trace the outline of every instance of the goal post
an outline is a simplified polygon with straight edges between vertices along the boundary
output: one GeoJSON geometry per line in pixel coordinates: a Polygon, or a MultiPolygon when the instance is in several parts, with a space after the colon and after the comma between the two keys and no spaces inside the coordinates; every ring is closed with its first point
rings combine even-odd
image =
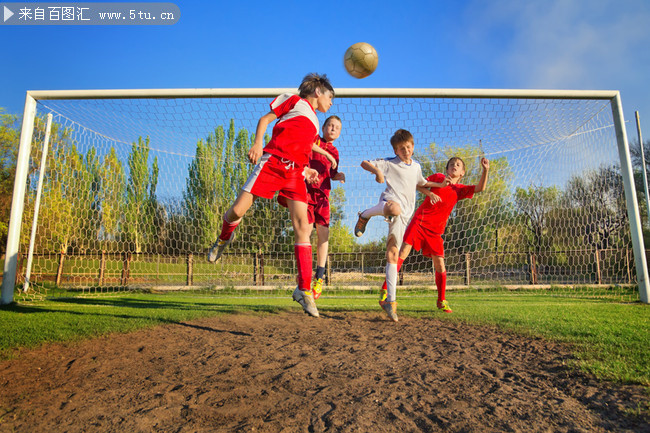
{"type": "Polygon", "coordinates": [[[24,206],[26,184],[28,173],[29,160],[32,143],[33,130],[36,113],[36,101],[28,92],[26,97],[16,166],[16,170],[9,223],[4,265],[1,299],[3,305],[13,302],[14,288],[16,279],[20,233],[24,206]]]}
{"type": "Polygon", "coordinates": [[[642,226],[638,208],[638,202],[635,188],[630,154],[620,94],[617,92],[615,96],[611,99],[611,104],[617,141],[621,164],[621,169],[623,177],[628,216],[630,222],[635,259],[635,264],[637,271],[637,279],[639,287],[639,293],[641,301],[645,303],[650,303],[650,282],[648,278],[647,263],[643,239],[642,226]]]}
{"type": "MultiPolygon", "coordinates": [[[[439,168],[453,151],[466,157],[475,175],[478,155],[496,159],[491,174],[502,195],[461,204],[450,220],[445,240],[450,248],[449,264],[468,285],[478,262],[478,279],[484,282],[520,284],[522,278],[538,282],[537,267],[541,265],[549,271],[548,283],[632,282],[638,286],[638,298],[647,304],[650,291],[645,250],[619,91],[480,89],[336,89],[335,103],[329,113],[342,117],[344,131],[336,144],[342,153],[341,165],[348,178],[338,200],[340,238],[330,239],[331,263],[353,261],[353,266],[338,265],[353,277],[346,284],[375,285],[366,274],[372,260],[375,275],[382,259],[371,259],[371,243],[381,244],[386,226],[374,221],[370,235],[358,241],[349,236],[357,211],[375,204],[381,190],[358,167],[361,160],[389,156],[388,140],[396,128],[412,129],[416,138],[416,157],[423,157],[424,176],[439,168]],[[602,202],[610,214],[584,222],[586,209],[580,208],[600,181],[599,175],[621,177],[626,215],[616,215],[621,205],[615,193],[602,202]],[[629,241],[634,259],[633,269],[621,270],[621,263],[609,280],[601,275],[601,261],[627,261],[627,252],[601,257],[613,242],[622,252],[629,241]],[[617,147],[617,168],[610,169],[613,140],[617,147]],[[495,169],[508,173],[494,179],[495,169]],[[534,219],[540,209],[546,219],[534,219]],[[581,242],[590,242],[589,247],[576,248],[581,242]],[[554,172],[553,160],[563,165],[554,172]],[[581,166],[573,173],[570,164],[581,166]]],[[[241,246],[232,250],[232,263],[212,272],[199,265],[207,237],[216,235],[212,209],[221,212],[249,168],[240,147],[249,144],[256,120],[267,111],[270,100],[283,92],[295,93],[295,89],[270,89],[167,89],[27,91],[18,156],[2,286],[2,304],[12,303],[19,270],[18,256],[24,239],[25,203],[29,206],[32,189],[30,161],[40,143],[33,138],[37,111],[54,114],[60,128],[56,179],[83,180],[94,186],[103,165],[117,167],[120,207],[106,205],[108,199],[89,186],[91,197],[80,198],[79,183],[68,183],[46,197],[46,206],[74,207],[70,212],[51,210],[47,221],[39,225],[42,254],[62,254],[75,249],[103,260],[106,244],[112,248],[122,269],[122,281],[128,281],[129,272],[153,273],[150,256],[137,270],[129,268],[130,254],[165,256],[167,270],[184,263],[194,272],[202,272],[205,284],[228,285],[233,283],[220,275],[252,272],[255,284],[259,284],[266,257],[267,268],[284,268],[290,275],[292,258],[284,258],[283,248],[269,249],[264,242],[287,238],[292,229],[284,221],[266,241],[255,240],[255,234],[268,230],[261,219],[241,235],[241,246]],[[231,168],[226,175],[216,170],[217,191],[208,184],[203,192],[190,189],[190,181],[181,177],[205,170],[205,161],[231,168]],[[78,219],[81,214],[88,223],[77,228],[85,239],[68,234],[52,239],[44,232],[78,219]],[[120,219],[113,213],[125,213],[130,199],[133,210],[138,197],[147,199],[148,219],[120,219]],[[136,156],[144,158],[150,191],[140,190],[133,177],[138,163],[136,156]],[[207,208],[192,207],[192,200],[209,202],[207,208]],[[225,194],[219,203],[210,200],[209,194],[225,194]],[[200,227],[187,223],[205,214],[200,227]],[[166,193],[175,196],[163,204],[166,193]],[[147,161],[150,150],[156,153],[147,161]]],[[[261,205],[255,212],[273,219],[288,219],[273,204],[261,205]]],[[[413,257],[407,269],[426,272],[425,259],[413,257]]],[[[88,274],[103,273],[84,263],[83,284],[96,284],[88,274]]],[[[196,276],[187,271],[187,284],[196,284],[196,276]]],[[[42,259],[42,269],[52,266],[53,259],[42,259]]],[[[467,184],[477,181],[468,170],[467,184]]]]}

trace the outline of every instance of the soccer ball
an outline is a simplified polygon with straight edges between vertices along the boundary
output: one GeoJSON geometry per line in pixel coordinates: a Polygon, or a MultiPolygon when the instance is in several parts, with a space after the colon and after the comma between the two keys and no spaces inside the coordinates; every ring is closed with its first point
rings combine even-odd
{"type": "Polygon", "coordinates": [[[354,77],[359,79],[367,77],[374,72],[378,64],[378,54],[373,46],[364,42],[360,42],[354,44],[347,49],[344,56],[344,65],[348,73],[354,77]]]}

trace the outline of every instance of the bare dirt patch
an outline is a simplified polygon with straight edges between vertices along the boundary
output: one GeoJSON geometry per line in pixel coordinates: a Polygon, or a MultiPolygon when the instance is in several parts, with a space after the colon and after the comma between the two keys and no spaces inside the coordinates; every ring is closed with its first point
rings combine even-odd
{"type": "Polygon", "coordinates": [[[24,350],[16,359],[0,362],[0,431],[61,432],[101,431],[106,432],[160,431],[165,432],[421,432],[559,432],[650,431],[649,418],[633,414],[649,400],[647,390],[640,386],[622,386],[596,380],[565,367],[571,355],[567,348],[541,339],[531,339],[487,327],[480,327],[429,318],[419,319],[404,317],[395,325],[378,313],[325,312],[320,319],[309,318],[298,311],[264,316],[239,314],[163,326],[122,335],[112,335],[72,345],[51,344],[35,350],[24,350]]]}

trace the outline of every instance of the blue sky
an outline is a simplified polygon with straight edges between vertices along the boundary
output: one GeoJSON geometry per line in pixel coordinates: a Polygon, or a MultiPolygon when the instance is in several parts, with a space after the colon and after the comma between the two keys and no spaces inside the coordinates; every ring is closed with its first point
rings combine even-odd
{"type": "Polygon", "coordinates": [[[646,139],[650,139],[650,1],[644,0],[550,0],[384,1],[276,2],[242,1],[216,2],[176,0],[182,16],[174,26],[0,26],[0,40],[4,41],[0,71],[0,106],[10,113],[21,114],[26,90],[110,88],[176,88],[295,87],[307,71],[326,72],[336,88],[364,87],[600,89],[621,91],[630,140],[636,140],[634,110],[639,110],[646,139]],[[377,72],[360,81],[347,75],[342,66],[342,55],[350,44],[364,40],[375,46],[380,56],[377,72]]]}

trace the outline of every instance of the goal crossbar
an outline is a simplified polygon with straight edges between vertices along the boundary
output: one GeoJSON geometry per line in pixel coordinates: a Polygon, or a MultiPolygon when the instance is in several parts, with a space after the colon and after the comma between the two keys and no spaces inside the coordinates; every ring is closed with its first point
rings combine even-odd
{"type": "MultiPolygon", "coordinates": [[[[534,99],[597,99],[606,100],[615,98],[619,95],[619,91],[607,90],[556,90],[534,89],[438,89],[416,88],[380,88],[374,89],[352,88],[336,88],[336,97],[427,97],[450,98],[511,98],[534,99]]],[[[294,88],[189,88],[187,89],[106,89],[84,90],[56,90],[28,91],[27,95],[36,100],[75,99],[122,99],[153,98],[192,98],[247,97],[273,97],[283,93],[297,93],[294,88]]]]}

